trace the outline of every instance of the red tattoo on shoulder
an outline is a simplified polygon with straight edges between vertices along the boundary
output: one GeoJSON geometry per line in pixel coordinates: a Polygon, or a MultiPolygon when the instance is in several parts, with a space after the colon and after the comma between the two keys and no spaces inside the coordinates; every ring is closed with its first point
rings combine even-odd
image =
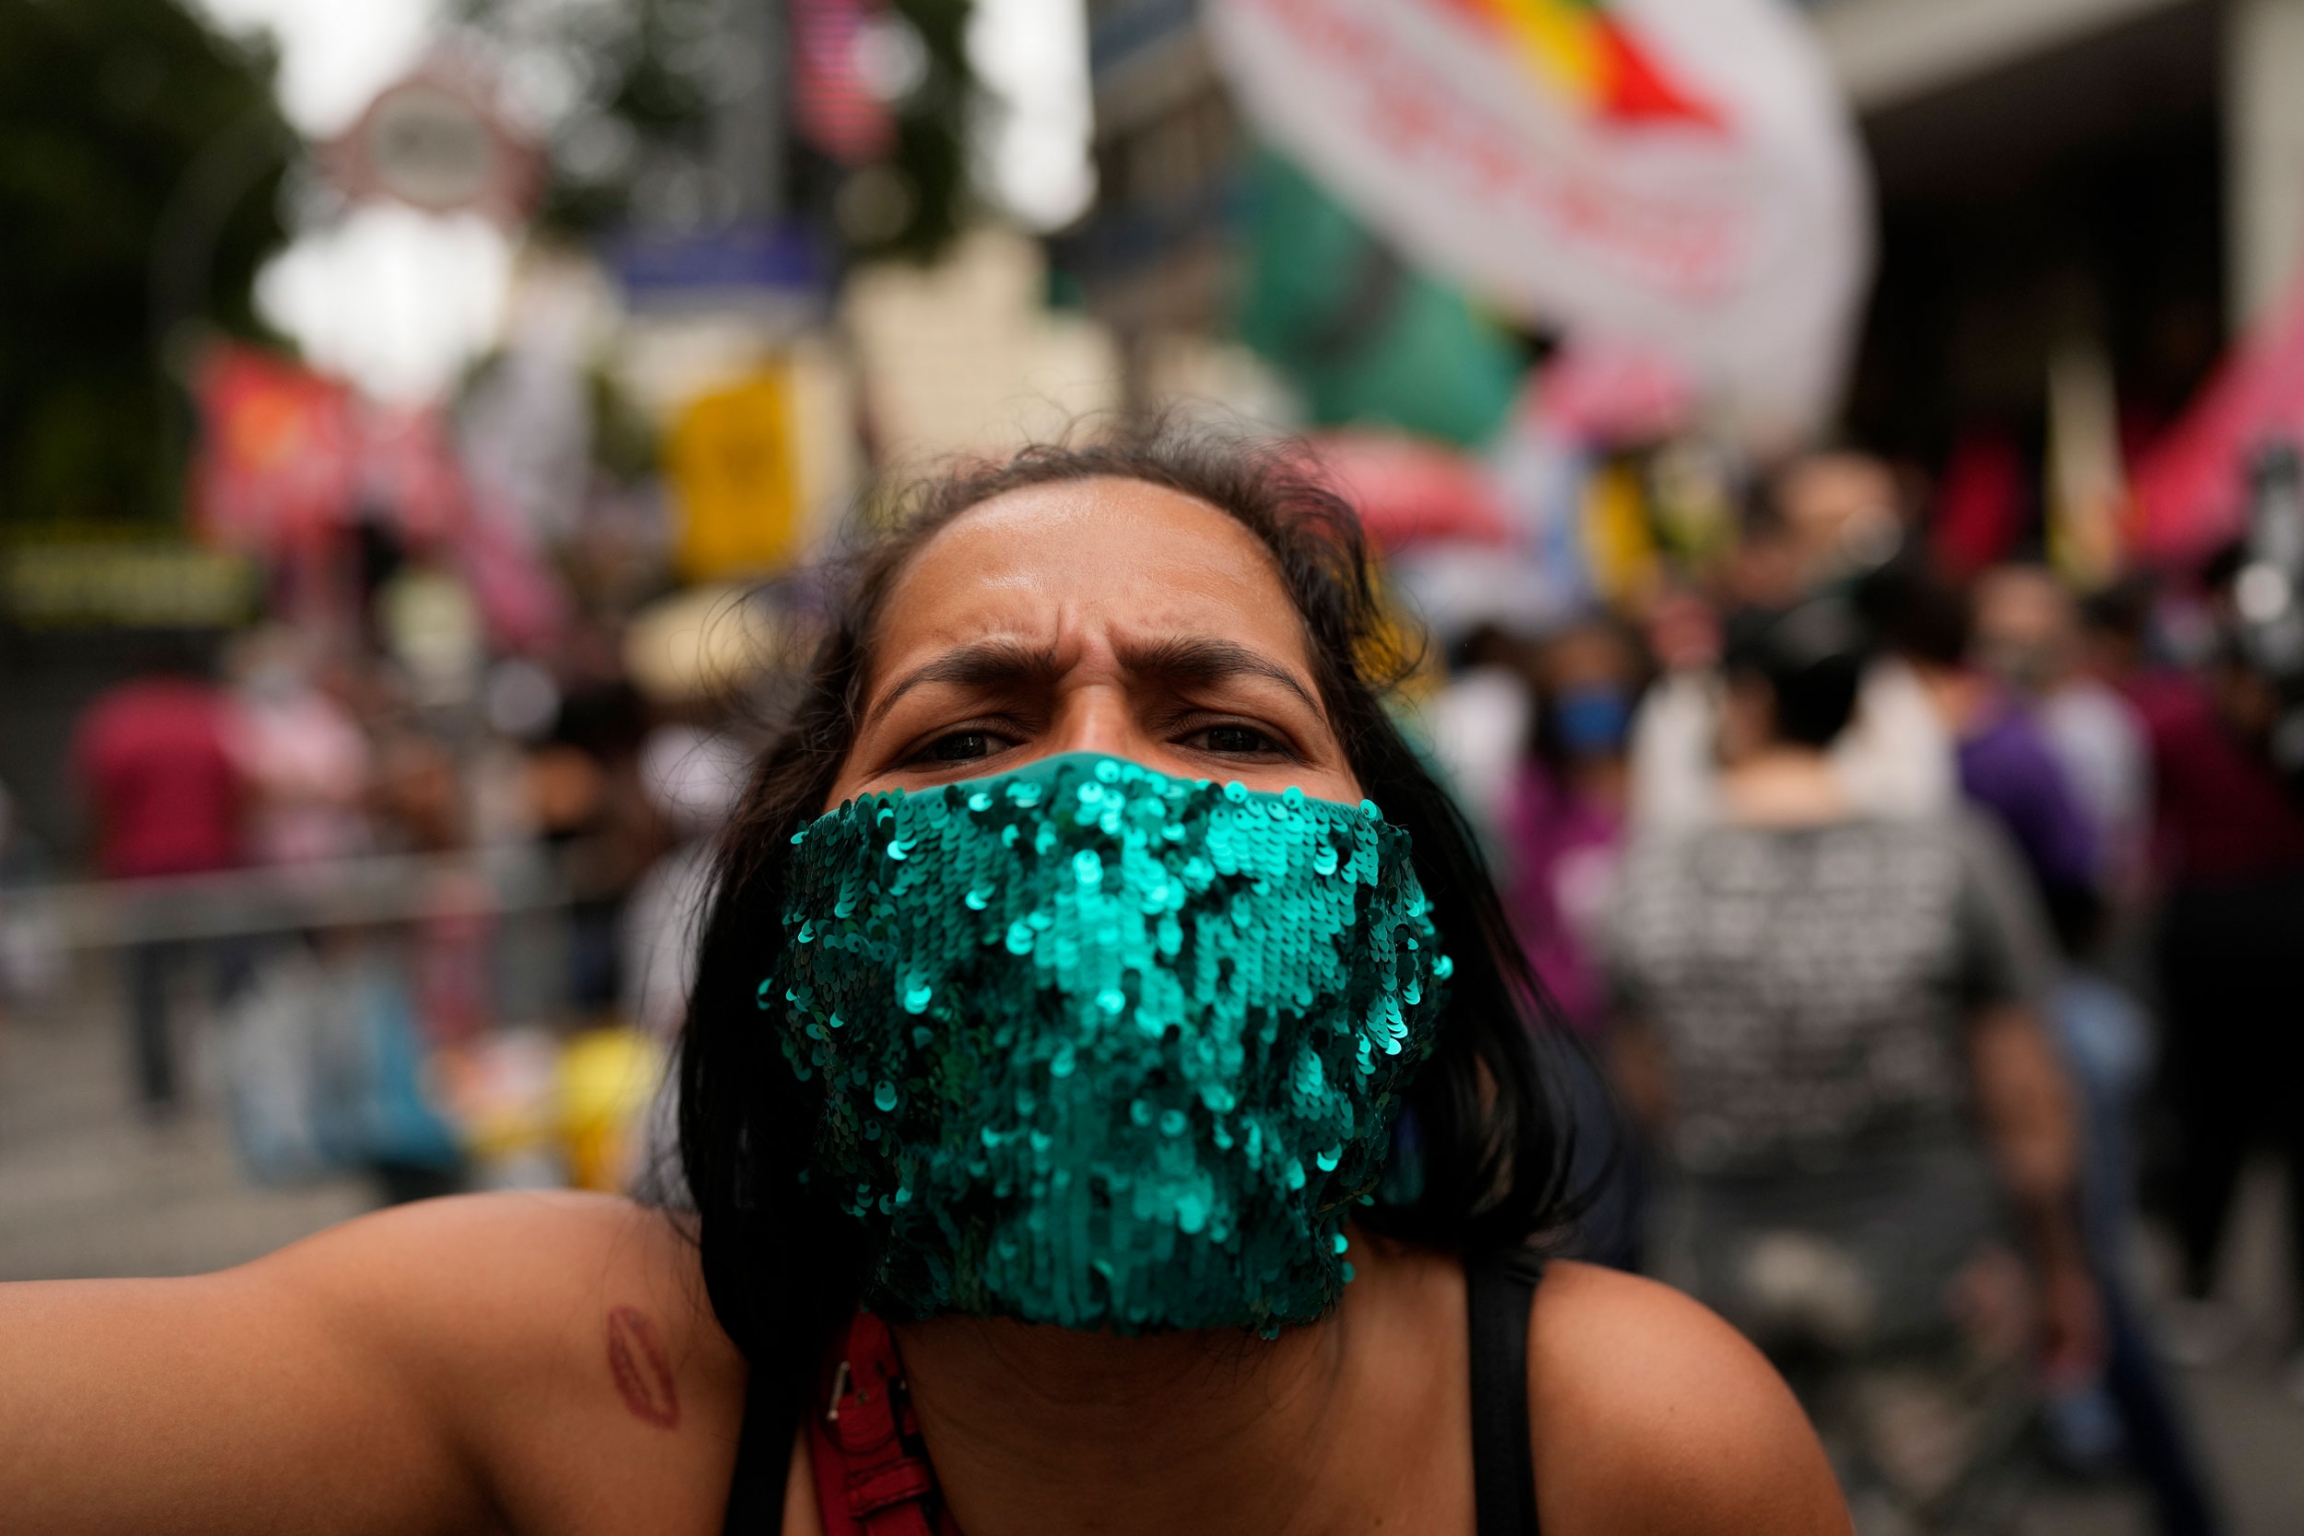
{"type": "Polygon", "coordinates": [[[678,1395],[666,1352],[650,1319],[632,1306],[617,1306],[610,1310],[607,1320],[607,1349],[609,1365],[618,1390],[633,1416],[664,1429],[677,1428],[680,1418],[678,1395]]]}

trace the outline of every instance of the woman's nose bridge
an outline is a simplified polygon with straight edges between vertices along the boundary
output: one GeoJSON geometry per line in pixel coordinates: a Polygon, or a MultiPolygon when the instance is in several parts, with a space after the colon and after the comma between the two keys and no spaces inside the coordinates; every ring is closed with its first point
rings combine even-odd
{"type": "Polygon", "coordinates": [[[1100,682],[1066,690],[1056,712],[1049,745],[1056,752],[1097,752],[1120,757],[1136,757],[1145,743],[1143,730],[1122,683],[1100,682]]]}

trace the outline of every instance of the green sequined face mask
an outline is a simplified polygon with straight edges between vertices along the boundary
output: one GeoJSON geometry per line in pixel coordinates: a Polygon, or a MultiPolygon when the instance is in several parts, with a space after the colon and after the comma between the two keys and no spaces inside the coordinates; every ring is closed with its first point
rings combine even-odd
{"type": "Polygon", "coordinates": [[[1398,1090],[1428,1052],[1449,962],[1440,952],[1404,834],[1375,809],[1168,777],[1114,758],[1074,754],[930,791],[862,796],[795,834],[781,961],[760,992],[798,1075],[823,1079],[827,1105],[810,1171],[867,1227],[873,1246],[866,1301],[894,1321],[959,1312],[1122,1332],[1247,1326],[1268,1332],[1323,1316],[1349,1278],[1343,1218],[1381,1180],[1398,1090]]]}

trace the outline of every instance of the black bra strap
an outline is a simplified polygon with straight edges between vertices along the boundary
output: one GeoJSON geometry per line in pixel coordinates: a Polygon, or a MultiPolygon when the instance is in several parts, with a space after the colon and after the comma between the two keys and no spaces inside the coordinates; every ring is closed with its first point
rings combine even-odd
{"type": "Polygon", "coordinates": [[[778,1536],[781,1530],[793,1444],[798,1428],[797,1417],[767,1389],[768,1372],[754,1370],[749,1379],[734,1472],[723,1524],[723,1536],[778,1536]]]}
{"type": "Polygon", "coordinates": [[[1528,1327],[1534,1291],[1542,1276],[1542,1258],[1526,1252],[1481,1255],[1465,1262],[1466,1275],[1477,1536],[1538,1536],[1528,1390],[1528,1327]]]}

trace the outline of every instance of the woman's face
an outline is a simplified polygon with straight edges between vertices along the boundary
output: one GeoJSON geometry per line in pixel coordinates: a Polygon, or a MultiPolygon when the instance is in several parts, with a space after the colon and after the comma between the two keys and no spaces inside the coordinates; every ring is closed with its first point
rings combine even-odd
{"type": "Polygon", "coordinates": [[[864,792],[929,786],[1008,771],[1045,756],[1095,751],[1166,772],[1353,803],[1363,795],[1320,702],[1302,623],[1263,544],[1230,517],[1192,498],[1142,481],[1103,478],[1024,488],[964,512],[923,546],[890,590],[873,643],[860,729],[828,799],[830,806],[864,792]]]}

